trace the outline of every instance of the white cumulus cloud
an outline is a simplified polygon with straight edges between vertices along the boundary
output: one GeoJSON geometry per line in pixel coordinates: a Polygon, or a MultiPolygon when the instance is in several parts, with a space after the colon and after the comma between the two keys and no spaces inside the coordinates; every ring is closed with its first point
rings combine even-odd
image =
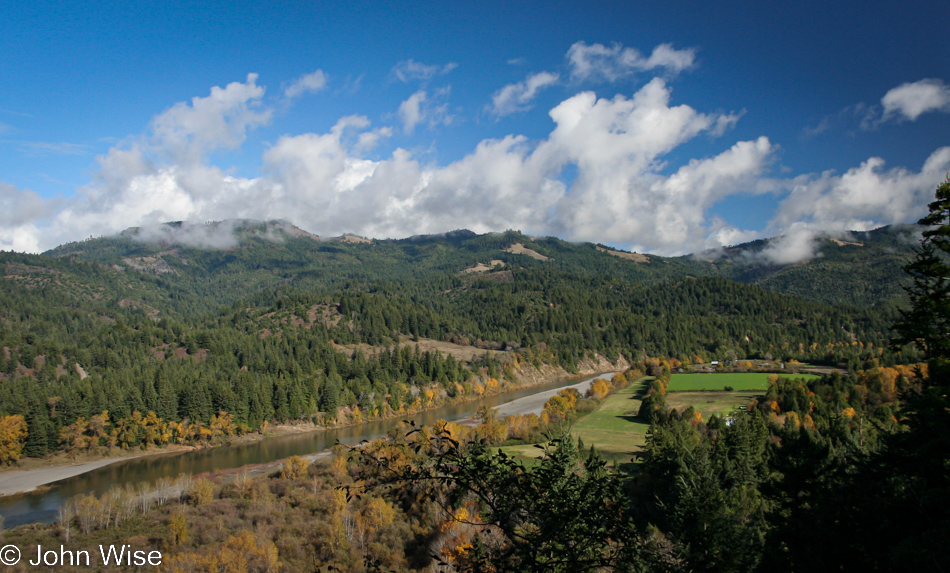
{"type": "Polygon", "coordinates": [[[47,200],[30,190],[22,190],[13,185],[0,182],[0,250],[9,250],[35,252],[40,249],[40,237],[41,231],[38,225],[42,225],[49,216],[54,214],[59,202],[58,200],[47,200]]]}
{"type": "Polygon", "coordinates": [[[260,108],[265,89],[256,85],[257,75],[252,73],[247,76],[246,82],[232,82],[224,88],[213,87],[209,96],[192,98],[190,105],[184,102],[176,104],[153,119],[151,125],[151,139],[155,147],[171,154],[179,161],[197,158],[212,150],[219,148],[235,149],[245,140],[248,129],[269,123],[272,111],[260,108]]]}
{"type": "Polygon", "coordinates": [[[426,81],[440,75],[444,75],[450,72],[457,67],[456,63],[452,62],[442,65],[434,65],[417,62],[412,59],[399,62],[391,71],[391,77],[404,83],[412,81],[426,81]]]}
{"type": "MultiPolygon", "coordinates": [[[[251,74],[246,81],[211,90],[211,95],[175,105],[155,117],[145,134],[130,139],[97,158],[98,168],[92,181],[69,200],[50,201],[8,185],[0,185],[0,247],[31,251],[44,250],[67,241],[175,220],[285,219],[325,237],[350,232],[381,238],[440,232],[461,227],[484,232],[517,228],[533,234],[551,234],[572,240],[607,242],[634,250],[676,255],[756,238],[755,232],[736,228],[709,214],[721,200],[743,194],[786,193],[767,233],[786,236],[785,242],[774,242],[769,253],[773,261],[792,262],[815,254],[813,237],[819,233],[914,220],[925,212],[934,188],[950,167],[950,147],[935,151],[919,171],[885,167],[882,159],[874,158],[842,174],[824,173],[784,180],[767,177],[776,147],[767,137],[725,143],[720,152],[671,165],[673,152],[699,136],[716,137],[739,119],[739,114],[703,112],[674,100],[667,82],[656,77],[634,93],[602,98],[591,92],[576,93],[550,110],[550,133],[536,140],[519,135],[483,140],[461,159],[444,165],[425,163],[399,147],[387,157],[368,159],[363,154],[393,132],[359,115],[342,117],[327,132],[284,135],[261,156],[261,176],[253,178],[234,177],[208,161],[212,151],[240,146],[248,131],[267,122],[271,112],[262,102],[264,89],[251,74]],[[561,178],[566,169],[576,173],[567,183],[561,178]]],[[[445,91],[419,90],[401,105],[399,117],[406,131],[449,121],[445,91]]],[[[196,244],[231,245],[215,231],[213,241],[204,239],[202,227],[189,236],[196,244]]]]}
{"type": "Polygon", "coordinates": [[[401,103],[398,109],[398,115],[403,124],[403,129],[406,134],[413,133],[417,125],[424,123],[430,127],[438,125],[450,125],[455,118],[448,111],[448,105],[445,101],[450,91],[447,87],[434,92],[431,97],[426,90],[419,90],[414,93],[406,100],[401,103]]]}
{"type": "Polygon", "coordinates": [[[950,147],[944,147],[932,152],[918,173],[901,167],[884,170],[885,163],[882,158],[873,157],[840,175],[833,172],[826,172],[816,176],[806,175],[779,183],[790,190],[780,204],[778,212],[768,225],[767,234],[782,235],[765,250],[763,254],[775,263],[786,264],[806,260],[816,255],[814,239],[819,236],[844,234],[848,231],[866,231],[885,225],[916,221],[926,213],[936,187],[950,170],[950,147]]]}
{"type": "Polygon", "coordinates": [[[615,43],[608,47],[600,43],[588,44],[580,40],[571,46],[566,55],[571,71],[571,77],[577,80],[595,79],[599,80],[614,81],[637,72],[646,71],[662,68],[671,73],[678,73],[693,66],[695,62],[695,49],[674,49],[671,44],[663,44],[656,46],[649,57],[644,57],[638,50],[615,43]]]}
{"type": "Polygon", "coordinates": [[[884,110],[884,120],[896,116],[913,121],[916,121],[919,116],[929,112],[950,112],[950,86],[945,85],[940,79],[926,79],[915,82],[903,84],[888,91],[881,100],[884,110]]]}
{"type": "Polygon", "coordinates": [[[884,169],[885,161],[878,157],[873,157],[842,174],[826,172],[816,176],[802,176],[788,182],[790,192],[780,205],[779,211],[771,224],[779,229],[791,228],[794,223],[807,223],[813,227],[824,231],[867,230],[883,225],[916,220],[926,213],[927,205],[933,198],[934,189],[944,178],[950,167],[950,147],[943,147],[933,152],[918,173],[902,168],[884,169]]]}
{"type": "Polygon", "coordinates": [[[507,85],[492,95],[492,113],[499,117],[521,111],[525,111],[529,108],[528,104],[535,98],[539,91],[556,83],[559,78],[559,74],[547,72],[541,72],[528,76],[524,81],[507,85]]]}
{"type": "Polygon", "coordinates": [[[297,78],[285,89],[284,94],[286,98],[295,98],[306,93],[314,93],[322,90],[326,87],[328,80],[328,75],[319,69],[315,71],[301,76],[297,78]]]}
{"type": "Polygon", "coordinates": [[[406,100],[401,103],[398,110],[398,114],[403,124],[405,133],[409,134],[413,132],[416,126],[423,121],[425,114],[423,107],[427,99],[427,95],[425,90],[419,90],[413,94],[406,100]]]}

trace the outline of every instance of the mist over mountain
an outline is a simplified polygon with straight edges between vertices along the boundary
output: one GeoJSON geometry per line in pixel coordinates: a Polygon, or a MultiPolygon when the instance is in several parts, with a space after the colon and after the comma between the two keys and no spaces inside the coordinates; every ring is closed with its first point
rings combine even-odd
{"type": "Polygon", "coordinates": [[[649,284],[686,277],[716,276],[827,304],[888,305],[902,299],[903,266],[909,259],[920,232],[915,225],[886,226],[872,231],[812,237],[809,260],[778,265],[773,256],[787,237],[759,240],[681,257],[666,257],[621,251],[602,244],[566,241],[553,237],[531,237],[516,231],[480,234],[464,229],[399,239],[379,239],[347,234],[336,237],[322,237],[283,220],[259,221],[244,219],[201,223],[177,222],[128,229],[118,235],[65,244],[43,255],[104,263],[116,270],[162,275],[164,281],[184,281],[187,276],[211,284],[228,283],[218,294],[229,300],[228,292],[239,298],[276,285],[327,288],[351,280],[375,282],[460,274],[492,276],[515,268],[547,267],[581,275],[609,276],[636,283],[649,284]],[[502,261],[504,269],[465,273],[479,264],[487,265],[492,261],[502,261]]]}

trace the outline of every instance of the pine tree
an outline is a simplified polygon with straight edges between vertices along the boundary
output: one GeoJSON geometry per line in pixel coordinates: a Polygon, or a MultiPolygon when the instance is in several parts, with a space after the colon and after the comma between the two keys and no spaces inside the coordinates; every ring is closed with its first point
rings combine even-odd
{"type": "Polygon", "coordinates": [[[912,307],[903,313],[902,320],[894,326],[898,336],[895,341],[897,346],[912,343],[925,352],[930,364],[931,384],[943,386],[950,384],[950,176],[936,188],[936,200],[929,205],[929,214],[920,220],[919,224],[929,227],[923,231],[923,237],[915,259],[904,268],[912,280],[912,284],[906,288],[912,307]]]}

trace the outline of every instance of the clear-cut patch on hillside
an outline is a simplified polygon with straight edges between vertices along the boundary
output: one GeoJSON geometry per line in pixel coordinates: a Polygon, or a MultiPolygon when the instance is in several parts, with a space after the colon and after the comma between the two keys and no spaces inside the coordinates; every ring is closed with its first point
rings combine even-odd
{"type": "Polygon", "coordinates": [[[474,266],[464,269],[461,274],[482,273],[491,271],[497,266],[504,266],[504,261],[500,260],[491,260],[488,264],[477,262],[474,266]]]}
{"type": "Polygon", "coordinates": [[[157,273],[173,273],[177,274],[173,268],[169,266],[167,262],[160,257],[144,256],[146,257],[123,257],[122,261],[131,268],[142,271],[153,271],[157,273]]]}
{"type": "Polygon", "coordinates": [[[373,242],[369,239],[355,235],[349,234],[345,234],[341,236],[333,238],[332,240],[335,240],[348,243],[369,243],[373,242]]]}
{"type": "Polygon", "coordinates": [[[650,259],[645,255],[638,253],[633,253],[614,250],[597,246],[597,250],[608,254],[639,263],[649,263],[650,259]]]}
{"type": "Polygon", "coordinates": [[[829,239],[840,246],[845,246],[849,245],[854,246],[859,246],[863,247],[865,243],[857,242],[849,242],[834,238],[829,239]]]}
{"type": "Polygon", "coordinates": [[[523,254],[542,261],[550,260],[551,258],[543,255],[532,249],[525,247],[523,243],[515,243],[503,251],[514,254],[523,254]]]}

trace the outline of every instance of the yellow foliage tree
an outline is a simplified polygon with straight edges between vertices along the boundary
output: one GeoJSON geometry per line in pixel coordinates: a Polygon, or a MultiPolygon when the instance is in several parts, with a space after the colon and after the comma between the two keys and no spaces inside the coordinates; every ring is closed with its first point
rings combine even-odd
{"type": "Polygon", "coordinates": [[[372,497],[369,501],[364,512],[368,525],[373,531],[377,531],[392,524],[395,519],[395,511],[392,505],[384,499],[377,497],[372,497]]]}
{"type": "Polygon", "coordinates": [[[221,437],[228,437],[236,434],[236,426],[233,420],[233,415],[221,410],[217,416],[213,415],[210,422],[209,429],[211,433],[211,439],[220,441],[221,437]]]}
{"type": "Polygon", "coordinates": [[[212,502],[214,491],[214,483],[205,478],[198,478],[193,480],[188,490],[188,495],[192,503],[196,506],[200,506],[212,502]]]}
{"type": "Polygon", "coordinates": [[[304,457],[294,455],[288,458],[283,461],[280,477],[294,480],[303,478],[307,476],[310,463],[304,457]]]}
{"type": "Polygon", "coordinates": [[[279,570],[278,549],[272,541],[255,537],[253,533],[245,530],[229,538],[220,546],[201,554],[188,553],[171,556],[163,562],[164,570],[174,573],[196,572],[221,573],[247,573],[252,572],[271,573],[279,570]]]}
{"type": "Polygon", "coordinates": [[[340,444],[336,444],[331,449],[331,469],[336,477],[341,477],[347,472],[348,454],[347,448],[340,444]]]}
{"type": "Polygon", "coordinates": [[[90,439],[86,434],[88,423],[83,417],[79,417],[73,424],[61,428],[59,438],[60,443],[65,446],[67,453],[70,457],[74,457],[81,451],[88,449],[90,439]]]}
{"type": "Polygon", "coordinates": [[[143,446],[146,448],[151,445],[162,445],[162,437],[166,432],[166,423],[153,412],[150,410],[142,420],[142,424],[143,446]]]}
{"type": "Polygon", "coordinates": [[[183,512],[177,510],[169,520],[167,528],[168,530],[167,543],[169,547],[174,548],[186,543],[190,540],[189,529],[183,512]]]}
{"type": "Polygon", "coordinates": [[[0,463],[5,465],[15,463],[19,460],[22,453],[27,435],[27,426],[23,415],[13,415],[0,417],[0,463]]]}
{"type": "Polygon", "coordinates": [[[702,422],[702,414],[699,410],[694,410],[692,417],[689,421],[692,427],[698,427],[702,422]]]}
{"type": "Polygon", "coordinates": [[[595,379],[588,390],[588,396],[599,401],[605,398],[610,393],[610,387],[608,382],[602,379],[595,379]]]}

